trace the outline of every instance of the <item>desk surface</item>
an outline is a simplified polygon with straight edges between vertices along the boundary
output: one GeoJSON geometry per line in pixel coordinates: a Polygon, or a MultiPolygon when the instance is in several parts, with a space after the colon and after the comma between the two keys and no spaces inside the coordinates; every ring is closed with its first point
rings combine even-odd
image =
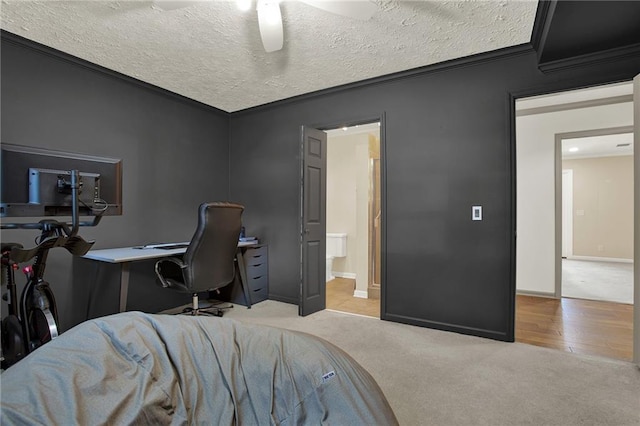
{"type": "MultiPolygon", "coordinates": [[[[84,255],[83,258],[110,263],[119,263],[166,257],[185,253],[187,249],[186,247],[171,249],[142,248],[133,247],[115,248],[109,249],[91,250],[84,255]]],[[[260,243],[257,241],[239,242],[237,247],[243,247],[257,245],[260,243]]]]}

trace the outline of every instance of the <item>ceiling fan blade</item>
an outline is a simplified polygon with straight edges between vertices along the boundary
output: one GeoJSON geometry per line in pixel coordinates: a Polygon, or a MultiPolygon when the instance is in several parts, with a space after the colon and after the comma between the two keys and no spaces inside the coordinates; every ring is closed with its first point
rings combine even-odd
{"type": "Polygon", "coordinates": [[[371,18],[377,10],[377,5],[371,1],[365,0],[333,1],[334,0],[300,0],[301,2],[322,10],[335,14],[351,18],[365,21],[371,18]]]}
{"type": "Polygon", "coordinates": [[[165,11],[174,10],[190,6],[199,3],[199,1],[183,0],[153,0],[153,6],[161,10],[165,11]]]}
{"type": "Polygon", "coordinates": [[[263,1],[259,0],[257,5],[257,9],[260,33],[265,51],[270,52],[276,51],[282,49],[283,45],[283,28],[281,12],[278,0],[268,1],[263,1]]]}

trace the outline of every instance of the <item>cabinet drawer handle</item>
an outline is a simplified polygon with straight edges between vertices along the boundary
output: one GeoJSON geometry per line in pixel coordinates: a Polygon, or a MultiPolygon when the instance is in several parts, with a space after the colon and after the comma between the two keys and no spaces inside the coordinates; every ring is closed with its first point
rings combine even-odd
{"type": "Polygon", "coordinates": [[[258,276],[256,277],[252,277],[252,279],[256,280],[262,278],[262,276],[258,276]]]}
{"type": "Polygon", "coordinates": [[[258,263],[260,264],[251,265],[249,266],[256,267],[256,268],[262,265],[262,263],[258,263]]]}
{"type": "Polygon", "coordinates": [[[251,257],[255,258],[259,258],[263,256],[261,255],[254,255],[251,257]]]}

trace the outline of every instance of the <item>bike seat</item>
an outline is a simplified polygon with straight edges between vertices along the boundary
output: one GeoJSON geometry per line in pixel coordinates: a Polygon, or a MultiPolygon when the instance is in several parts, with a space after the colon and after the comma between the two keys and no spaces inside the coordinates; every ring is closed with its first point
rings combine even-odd
{"type": "Polygon", "coordinates": [[[35,247],[28,249],[23,249],[22,246],[12,248],[10,258],[14,261],[18,263],[26,262],[30,260],[43,251],[54,247],[59,246],[64,244],[65,237],[58,236],[54,236],[45,239],[42,241],[35,247]]]}

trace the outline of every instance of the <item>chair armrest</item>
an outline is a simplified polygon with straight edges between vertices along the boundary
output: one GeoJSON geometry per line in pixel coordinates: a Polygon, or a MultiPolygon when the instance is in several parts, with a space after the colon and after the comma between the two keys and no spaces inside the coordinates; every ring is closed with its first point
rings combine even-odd
{"type": "Polygon", "coordinates": [[[181,259],[173,257],[164,258],[156,262],[155,267],[155,272],[159,282],[162,287],[177,287],[184,286],[184,280],[182,272],[187,266],[181,259]]]}

